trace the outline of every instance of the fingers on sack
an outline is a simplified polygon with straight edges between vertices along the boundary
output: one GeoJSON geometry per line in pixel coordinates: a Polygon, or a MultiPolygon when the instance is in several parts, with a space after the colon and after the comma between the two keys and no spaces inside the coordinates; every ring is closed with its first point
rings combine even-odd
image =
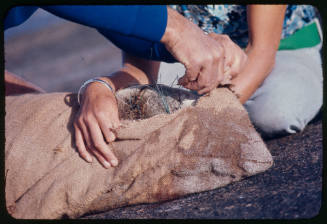
{"type": "Polygon", "coordinates": [[[101,153],[95,150],[92,151],[92,152],[102,166],[107,169],[111,167],[111,165],[104,157],[101,153]]]}
{"type": "Polygon", "coordinates": [[[213,32],[209,33],[208,32],[208,36],[210,36],[212,38],[216,39],[216,34],[213,32]]]}
{"type": "Polygon", "coordinates": [[[113,129],[116,129],[118,126],[119,128],[119,121],[112,122],[112,120],[110,120],[106,119],[106,116],[99,116],[98,119],[98,123],[100,127],[104,137],[107,143],[109,143],[115,141],[116,137],[115,132],[114,134],[113,129]]]}
{"type": "MultiPolygon", "coordinates": [[[[116,157],[110,148],[104,141],[104,139],[100,128],[95,122],[89,125],[90,133],[92,138],[93,144],[93,150],[100,152],[104,159],[113,166],[117,166],[118,165],[118,161],[116,157]]],[[[98,158],[102,164],[106,167],[107,164],[98,158]]]]}
{"type": "Polygon", "coordinates": [[[88,162],[92,163],[91,162],[93,161],[92,158],[91,154],[87,151],[83,138],[81,131],[78,126],[74,124],[75,132],[75,143],[80,156],[88,162]]]}
{"type": "Polygon", "coordinates": [[[86,143],[86,148],[90,150],[92,146],[92,142],[90,137],[89,134],[88,128],[86,126],[84,122],[85,122],[85,119],[81,117],[79,117],[75,123],[76,125],[79,129],[81,133],[81,135],[84,141],[83,142],[84,147],[86,143]]]}
{"type": "Polygon", "coordinates": [[[213,32],[212,32],[207,35],[217,41],[220,41],[221,39],[221,35],[217,34],[213,32]]]}
{"type": "Polygon", "coordinates": [[[118,161],[117,159],[109,147],[109,145],[105,151],[106,152],[94,150],[92,152],[96,157],[100,163],[101,163],[103,167],[108,168],[110,168],[112,166],[114,167],[118,165],[118,161]],[[108,162],[108,158],[109,156],[109,160],[108,162]]]}

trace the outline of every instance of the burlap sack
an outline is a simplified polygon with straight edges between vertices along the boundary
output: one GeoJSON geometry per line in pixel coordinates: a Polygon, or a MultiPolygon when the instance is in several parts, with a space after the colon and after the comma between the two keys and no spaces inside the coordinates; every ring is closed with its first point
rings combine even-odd
{"type": "Polygon", "coordinates": [[[118,132],[118,140],[111,145],[120,162],[117,168],[104,169],[95,159],[93,163],[88,163],[81,159],[74,146],[72,122],[78,108],[75,95],[67,93],[33,94],[6,97],[5,138],[6,204],[8,212],[15,218],[30,218],[55,219],[65,217],[76,218],[88,213],[97,212],[131,204],[156,202],[176,198],[186,194],[214,189],[266,170],[272,165],[272,158],[265,145],[251,124],[245,110],[232,93],[226,89],[217,89],[208,96],[202,97],[197,101],[196,106],[189,106],[197,100],[192,94],[185,97],[185,93],[179,94],[179,90],[173,90],[175,97],[159,95],[158,99],[165,97],[170,107],[155,108],[153,91],[149,89],[143,92],[134,88],[120,92],[119,101],[121,118],[132,117],[126,108],[135,106],[135,100],[146,102],[143,111],[152,117],[144,119],[123,121],[123,126],[118,132]],[[171,110],[171,114],[152,115],[161,111],[171,110]]]}

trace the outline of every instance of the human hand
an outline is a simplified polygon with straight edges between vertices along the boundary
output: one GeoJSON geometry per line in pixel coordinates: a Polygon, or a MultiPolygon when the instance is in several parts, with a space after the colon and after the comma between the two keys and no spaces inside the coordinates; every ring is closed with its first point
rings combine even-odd
{"type": "Polygon", "coordinates": [[[220,83],[223,84],[230,84],[232,79],[238,74],[239,74],[244,67],[247,60],[247,54],[236,44],[230,39],[228,35],[212,33],[209,34],[210,38],[211,37],[221,44],[222,44],[225,50],[224,67],[224,80],[220,83]]]}
{"type": "Polygon", "coordinates": [[[114,141],[116,137],[114,130],[120,126],[118,111],[117,102],[113,93],[100,83],[95,82],[89,84],[84,91],[80,109],[74,121],[75,137],[76,146],[81,157],[87,161],[92,162],[91,152],[105,168],[118,165],[118,160],[110,148],[109,143],[114,141]]]}
{"type": "Polygon", "coordinates": [[[222,43],[220,43],[213,38],[206,34],[197,26],[182,16],[172,9],[168,8],[168,20],[166,30],[161,40],[161,41],[172,55],[186,67],[186,74],[179,80],[179,84],[183,85],[186,88],[198,91],[199,94],[207,93],[218,86],[218,84],[224,80],[224,65],[225,49],[222,43]]]}

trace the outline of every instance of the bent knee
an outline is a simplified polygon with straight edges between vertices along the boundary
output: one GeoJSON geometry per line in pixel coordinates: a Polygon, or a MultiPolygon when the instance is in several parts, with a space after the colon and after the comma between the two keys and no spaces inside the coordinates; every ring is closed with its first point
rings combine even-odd
{"type": "Polygon", "coordinates": [[[270,137],[291,134],[301,132],[305,127],[307,123],[308,122],[304,119],[294,115],[290,115],[283,113],[270,113],[272,114],[267,114],[253,115],[249,114],[251,120],[253,124],[260,133],[265,137],[270,137]]]}
{"type": "Polygon", "coordinates": [[[285,105],[281,104],[251,102],[244,105],[248,112],[251,121],[260,134],[264,137],[270,137],[291,134],[295,133],[300,132],[304,129],[307,124],[315,115],[319,110],[319,108],[310,108],[310,110],[299,110],[299,107],[293,106],[295,105],[286,107],[285,105]]]}
{"type": "Polygon", "coordinates": [[[278,135],[286,135],[301,132],[305,127],[314,117],[319,111],[322,105],[322,92],[320,88],[317,88],[310,91],[312,92],[306,91],[306,94],[300,93],[297,90],[285,92],[281,91],[277,91],[260,95],[249,101],[244,105],[248,112],[252,122],[259,132],[265,137],[272,137],[278,135]]]}

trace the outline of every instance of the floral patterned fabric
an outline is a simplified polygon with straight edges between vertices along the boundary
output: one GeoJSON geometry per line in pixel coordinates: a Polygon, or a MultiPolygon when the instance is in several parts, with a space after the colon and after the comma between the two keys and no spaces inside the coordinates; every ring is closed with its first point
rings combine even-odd
{"type": "MultiPolygon", "coordinates": [[[[171,5],[170,7],[176,10],[184,16],[192,21],[205,31],[209,33],[212,32],[225,34],[229,35],[232,40],[242,47],[246,47],[248,40],[248,30],[246,10],[246,5],[171,5]]],[[[288,5],[286,10],[284,24],[283,26],[282,39],[291,35],[295,32],[315,19],[317,15],[315,8],[310,5],[288,5]]]]}

